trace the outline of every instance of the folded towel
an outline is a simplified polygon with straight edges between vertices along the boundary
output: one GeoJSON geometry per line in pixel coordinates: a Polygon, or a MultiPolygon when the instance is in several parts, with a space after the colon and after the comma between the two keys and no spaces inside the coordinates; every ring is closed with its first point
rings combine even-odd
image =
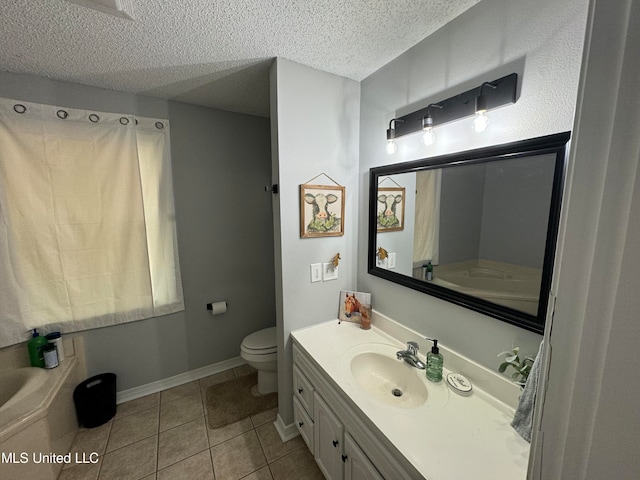
{"type": "Polygon", "coordinates": [[[541,342],[539,349],[529,374],[523,391],[519,399],[519,403],[517,408],[511,426],[530,444],[533,419],[538,382],[540,374],[540,365],[542,361],[543,342],[541,342]]]}

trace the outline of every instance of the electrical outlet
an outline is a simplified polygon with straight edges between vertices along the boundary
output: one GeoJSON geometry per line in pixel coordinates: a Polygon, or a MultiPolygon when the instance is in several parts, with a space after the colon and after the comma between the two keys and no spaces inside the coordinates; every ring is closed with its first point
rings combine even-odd
{"type": "Polygon", "coordinates": [[[318,263],[314,264],[310,264],[311,279],[311,283],[313,283],[318,282],[322,280],[322,264],[318,263]]]}
{"type": "Polygon", "coordinates": [[[334,268],[333,263],[324,263],[323,266],[323,281],[334,280],[338,278],[338,273],[339,267],[335,267],[334,268]]]}
{"type": "Polygon", "coordinates": [[[388,269],[392,269],[396,267],[396,253],[389,253],[388,256],[388,269]]]}

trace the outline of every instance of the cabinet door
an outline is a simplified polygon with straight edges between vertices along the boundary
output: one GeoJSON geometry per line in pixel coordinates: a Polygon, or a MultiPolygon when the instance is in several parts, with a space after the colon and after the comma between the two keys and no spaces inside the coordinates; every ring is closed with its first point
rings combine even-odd
{"type": "Polygon", "coordinates": [[[314,392],[314,436],[315,458],[318,465],[327,480],[343,480],[343,463],[342,459],[343,451],[343,425],[327,405],[317,392],[314,392]]]}
{"type": "Polygon", "coordinates": [[[309,415],[313,415],[313,409],[314,387],[298,367],[294,364],[293,371],[293,386],[294,394],[309,415]]]}
{"type": "Polygon", "coordinates": [[[344,464],[344,480],[384,480],[351,436],[347,433],[345,437],[344,453],[342,457],[344,464]]]}
{"type": "Polygon", "coordinates": [[[293,399],[294,409],[294,422],[302,437],[312,454],[315,454],[314,447],[314,432],[313,434],[314,427],[313,422],[299,402],[298,398],[294,397],[293,399]]]}

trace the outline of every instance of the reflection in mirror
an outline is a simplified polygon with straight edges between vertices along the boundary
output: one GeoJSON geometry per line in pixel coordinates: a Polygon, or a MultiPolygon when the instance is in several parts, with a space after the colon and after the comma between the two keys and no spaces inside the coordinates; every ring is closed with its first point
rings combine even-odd
{"type": "Polygon", "coordinates": [[[375,233],[370,223],[369,271],[373,274],[541,333],[544,325],[558,223],[565,148],[569,134],[561,134],[532,140],[429,159],[371,169],[371,182],[370,221],[375,208],[375,233]],[[388,258],[382,259],[375,253],[381,248],[388,252],[388,258]]]}

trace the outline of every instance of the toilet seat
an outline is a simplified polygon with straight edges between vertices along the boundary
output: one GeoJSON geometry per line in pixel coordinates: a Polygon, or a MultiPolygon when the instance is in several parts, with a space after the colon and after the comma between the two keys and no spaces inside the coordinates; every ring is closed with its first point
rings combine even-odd
{"type": "Polygon", "coordinates": [[[276,331],[276,327],[272,327],[263,329],[253,333],[245,337],[241,345],[241,351],[253,355],[265,355],[272,354],[277,352],[276,331]]]}

